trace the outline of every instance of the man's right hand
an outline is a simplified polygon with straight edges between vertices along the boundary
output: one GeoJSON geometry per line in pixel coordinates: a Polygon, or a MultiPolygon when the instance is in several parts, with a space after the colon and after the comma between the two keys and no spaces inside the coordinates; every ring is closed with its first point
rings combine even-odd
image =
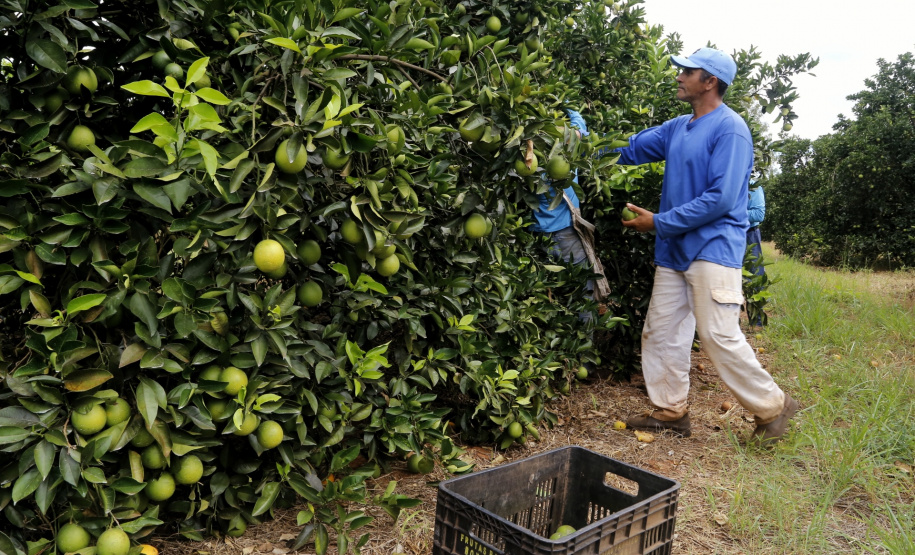
{"type": "Polygon", "coordinates": [[[637,217],[628,221],[624,220],[621,220],[623,225],[639,232],[649,232],[655,230],[654,219],[654,213],[630,203],[626,203],[628,208],[637,215],[637,217]]]}

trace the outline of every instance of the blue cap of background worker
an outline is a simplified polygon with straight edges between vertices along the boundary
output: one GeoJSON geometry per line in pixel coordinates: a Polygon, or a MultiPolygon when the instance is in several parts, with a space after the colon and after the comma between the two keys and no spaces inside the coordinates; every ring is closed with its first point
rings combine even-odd
{"type": "Polygon", "coordinates": [[[672,63],[683,68],[700,68],[705,70],[730,86],[737,73],[737,66],[732,57],[722,51],[706,47],[699,49],[688,57],[676,56],[671,56],[672,63]]]}

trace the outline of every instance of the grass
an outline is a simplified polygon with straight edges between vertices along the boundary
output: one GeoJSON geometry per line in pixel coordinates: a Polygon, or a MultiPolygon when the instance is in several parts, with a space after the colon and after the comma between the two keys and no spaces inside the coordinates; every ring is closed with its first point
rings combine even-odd
{"type": "Polygon", "coordinates": [[[761,334],[773,358],[769,366],[781,386],[803,404],[791,435],[771,454],[744,447],[735,449],[736,468],[734,478],[721,485],[720,491],[710,492],[724,508],[732,534],[740,538],[747,552],[788,554],[857,553],[915,554],[915,484],[912,477],[915,464],[915,307],[912,294],[915,273],[854,273],[819,269],[779,256],[770,249],[764,255],[775,262],[766,269],[778,281],[772,288],[769,324],[761,334]]]}

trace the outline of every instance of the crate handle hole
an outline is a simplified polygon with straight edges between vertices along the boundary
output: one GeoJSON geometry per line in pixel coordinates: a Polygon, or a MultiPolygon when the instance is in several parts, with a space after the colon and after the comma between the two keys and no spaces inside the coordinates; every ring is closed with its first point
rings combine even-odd
{"type": "Polygon", "coordinates": [[[639,484],[634,481],[613,473],[609,472],[605,474],[604,483],[609,486],[628,494],[634,497],[638,496],[639,490],[639,484]]]}

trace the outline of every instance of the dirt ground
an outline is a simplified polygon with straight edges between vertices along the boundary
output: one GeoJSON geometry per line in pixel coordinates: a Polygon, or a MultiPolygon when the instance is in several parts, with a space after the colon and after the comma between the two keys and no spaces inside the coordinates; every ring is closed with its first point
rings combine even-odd
{"type": "MultiPolygon", "coordinates": [[[[631,430],[614,431],[612,423],[647,409],[647,399],[641,376],[622,382],[598,379],[579,382],[570,394],[552,407],[561,420],[554,429],[541,429],[541,440],[501,451],[490,448],[471,447],[466,450],[479,471],[564,446],[577,445],[681,482],[673,552],[678,554],[707,553],[742,553],[740,546],[729,537],[726,526],[718,525],[724,515],[714,514],[707,500],[707,488],[715,488],[720,472],[726,472],[726,458],[715,454],[733,450],[728,437],[728,429],[740,436],[748,435],[753,426],[750,414],[740,407],[720,381],[713,367],[702,351],[693,352],[690,401],[693,436],[687,439],[657,433],[652,443],[639,442],[631,430]]],[[[424,501],[417,508],[404,510],[396,523],[380,509],[369,506],[362,508],[376,520],[364,529],[371,533],[371,539],[361,552],[370,555],[425,555],[431,553],[437,488],[435,482],[448,478],[440,468],[425,476],[408,473],[401,463],[372,483],[373,495],[383,492],[389,480],[396,480],[398,492],[424,501]]],[[[190,542],[172,538],[157,538],[150,541],[164,555],[288,555],[314,553],[312,545],[298,552],[290,549],[300,529],[294,522],[298,508],[279,512],[274,520],[250,528],[243,537],[190,542]]],[[[753,333],[747,333],[750,343],[757,348],[760,361],[767,367],[768,357],[753,333]]],[[[333,541],[328,553],[337,554],[333,541]]]]}

